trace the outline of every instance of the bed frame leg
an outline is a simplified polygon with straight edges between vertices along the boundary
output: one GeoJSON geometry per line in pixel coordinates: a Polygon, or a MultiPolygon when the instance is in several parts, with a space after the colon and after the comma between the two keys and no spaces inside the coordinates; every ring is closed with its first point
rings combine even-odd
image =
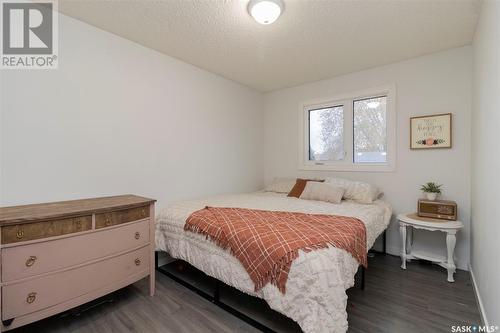
{"type": "Polygon", "coordinates": [[[215,286],[213,300],[214,303],[218,304],[220,299],[220,284],[219,280],[215,279],[215,286]]]}
{"type": "MultiPolygon", "coordinates": [[[[195,285],[191,284],[175,274],[171,273],[168,269],[164,268],[170,265],[158,267],[158,271],[171,279],[177,283],[196,293],[200,296],[216,305],[229,313],[251,325],[256,328],[265,333],[277,333],[277,332],[268,327],[254,319],[250,317],[220,300],[220,292],[221,288],[224,284],[220,281],[214,278],[215,282],[215,289],[213,293],[209,293],[197,288],[195,285]]],[[[178,260],[179,262],[183,262],[182,260],[178,260]]]]}
{"type": "Polygon", "coordinates": [[[361,290],[365,290],[365,267],[363,266],[361,266],[361,290]]]}
{"type": "Polygon", "coordinates": [[[383,235],[383,253],[385,254],[388,252],[386,252],[387,236],[387,232],[388,231],[384,230],[383,235]]]}

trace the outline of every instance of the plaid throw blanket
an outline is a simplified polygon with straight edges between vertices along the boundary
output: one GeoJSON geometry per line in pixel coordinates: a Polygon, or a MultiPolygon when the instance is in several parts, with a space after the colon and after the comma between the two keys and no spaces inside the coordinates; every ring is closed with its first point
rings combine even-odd
{"type": "Polygon", "coordinates": [[[314,250],[328,247],[330,245],[347,251],[363,266],[367,267],[366,230],[364,223],[356,218],[341,216],[274,211],[255,210],[251,209],[207,207],[193,213],[187,220],[183,230],[206,235],[210,239],[224,249],[228,249],[241,263],[255,284],[255,291],[259,290],[270,282],[278,287],[283,294],[286,290],[286,283],[292,262],[298,255],[299,249],[308,252],[314,250]]]}

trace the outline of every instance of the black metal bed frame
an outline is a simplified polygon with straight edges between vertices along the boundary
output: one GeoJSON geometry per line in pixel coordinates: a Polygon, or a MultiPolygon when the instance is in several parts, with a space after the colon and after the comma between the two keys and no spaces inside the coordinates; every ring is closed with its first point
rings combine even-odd
{"type": "MultiPolygon", "coordinates": [[[[275,333],[277,332],[233,307],[225,303],[220,301],[220,286],[224,283],[217,279],[206,275],[214,281],[214,294],[212,295],[204,291],[199,288],[175,275],[163,268],[158,266],[158,250],[155,253],[155,267],[157,271],[167,276],[176,282],[196,293],[231,314],[265,333],[275,333]]],[[[365,290],[365,268],[361,265],[358,270],[360,277],[360,289],[365,290]]],[[[370,252],[381,253],[386,254],[386,229],[383,233],[383,251],[370,250],[370,252]]]]}

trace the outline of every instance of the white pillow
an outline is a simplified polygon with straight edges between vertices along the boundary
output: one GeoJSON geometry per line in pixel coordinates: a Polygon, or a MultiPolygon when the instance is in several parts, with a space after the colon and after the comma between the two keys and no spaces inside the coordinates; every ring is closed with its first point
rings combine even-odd
{"type": "Polygon", "coordinates": [[[308,181],[302,193],[299,198],[301,199],[323,201],[338,204],[340,203],[344,194],[345,190],[344,188],[325,183],[308,181]]]}
{"type": "Polygon", "coordinates": [[[293,178],[275,177],[272,183],[265,187],[264,191],[268,192],[285,193],[289,193],[294,186],[296,182],[296,178],[293,178]]]}
{"type": "Polygon", "coordinates": [[[373,203],[378,197],[381,192],[378,188],[368,183],[357,181],[353,181],[345,179],[339,178],[327,178],[324,182],[332,185],[345,188],[344,198],[358,202],[358,203],[369,204],[373,203]]]}

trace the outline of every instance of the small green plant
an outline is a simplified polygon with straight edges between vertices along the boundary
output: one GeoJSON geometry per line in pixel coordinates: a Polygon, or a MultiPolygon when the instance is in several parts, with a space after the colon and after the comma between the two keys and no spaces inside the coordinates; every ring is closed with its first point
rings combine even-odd
{"type": "Polygon", "coordinates": [[[427,193],[432,193],[441,194],[441,189],[442,185],[437,185],[436,183],[432,182],[427,182],[427,183],[422,185],[420,189],[424,192],[427,193]]]}

